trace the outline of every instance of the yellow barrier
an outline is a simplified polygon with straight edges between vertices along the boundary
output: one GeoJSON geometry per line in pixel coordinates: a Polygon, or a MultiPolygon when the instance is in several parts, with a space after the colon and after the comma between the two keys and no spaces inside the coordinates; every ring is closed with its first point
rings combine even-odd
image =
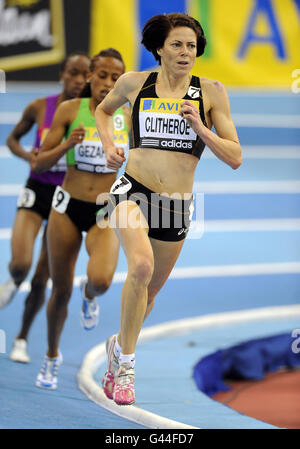
{"type": "MultiPolygon", "coordinates": [[[[229,87],[239,87],[290,88],[293,81],[292,76],[293,71],[300,67],[300,0],[187,0],[182,2],[176,1],[186,12],[198,19],[203,26],[208,40],[208,45],[204,55],[198,59],[193,71],[196,74],[219,80],[229,87]]],[[[111,0],[93,0],[91,14],[91,41],[90,51],[91,55],[106,47],[115,47],[123,54],[127,70],[143,70],[151,68],[151,64],[146,65],[143,55],[146,50],[141,47],[140,42],[141,38],[140,33],[144,23],[139,23],[140,17],[150,16],[165,12],[166,4],[169,9],[173,2],[164,0],[149,3],[142,0],[124,0],[120,2],[111,2],[111,0]],[[143,8],[148,8],[143,15],[143,9],[143,8]]],[[[152,66],[156,63],[153,58],[152,66]]]]}

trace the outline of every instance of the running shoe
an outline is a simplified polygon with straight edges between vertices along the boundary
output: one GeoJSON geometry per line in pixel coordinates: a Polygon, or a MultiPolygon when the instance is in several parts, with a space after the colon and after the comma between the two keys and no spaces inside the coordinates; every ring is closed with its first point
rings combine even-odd
{"type": "Polygon", "coordinates": [[[30,362],[30,358],[28,353],[27,352],[27,341],[24,339],[15,338],[12,349],[10,355],[10,359],[15,362],[28,363],[30,362]]]}
{"type": "Polygon", "coordinates": [[[3,283],[0,287],[0,309],[6,306],[13,298],[18,288],[15,284],[13,280],[14,279],[9,279],[9,280],[3,283]]]}
{"type": "Polygon", "coordinates": [[[134,381],[135,373],[134,368],[127,364],[123,364],[118,369],[115,374],[115,383],[113,395],[114,402],[119,405],[132,405],[135,401],[135,396],[134,381]]]}
{"type": "Polygon", "coordinates": [[[63,358],[60,350],[58,356],[55,358],[50,358],[45,356],[43,364],[39,373],[36,380],[36,387],[52,390],[57,388],[57,374],[59,365],[61,365],[63,361],[63,358]]]}
{"type": "Polygon", "coordinates": [[[108,364],[107,369],[102,380],[102,384],[105,395],[110,399],[113,399],[113,394],[115,383],[114,381],[115,373],[119,367],[118,360],[114,353],[114,348],[117,335],[113,335],[107,339],[106,344],[106,352],[108,360],[108,364]]]}
{"type": "Polygon", "coordinates": [[[94,329],[97,325],[99,320],[99,312],[100,308],[97,301],[97,298],[91,299],[86,299],[85,291],[86,281],[84,280],[81,284],[80,289],[81,287],[82,299],[82,306],[81,310],[80,315],[81,324],[85,330],[90,330],[94,329]]]}

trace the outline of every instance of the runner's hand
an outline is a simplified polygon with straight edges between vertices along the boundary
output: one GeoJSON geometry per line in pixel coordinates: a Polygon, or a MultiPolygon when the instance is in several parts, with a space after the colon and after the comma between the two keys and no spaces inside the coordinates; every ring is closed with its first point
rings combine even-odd
{"type": "Polygon", "coordinates": [[[106,166],[111,169],[116,170],[117,170],[121,167],[124,162],[126,158],[124,156],[124,152],[123,148],[114,146],[107,148],[106,152],[105,150],[106,156],[106,166]]]}
{"type": "Polygon", "coordinates": [[[187,120],[188,123],[192,128],[197,135],[201,129],[205,126],[202,121],[199,113],[199,109],[193,105],[190,101],[186,100],[185,101],[181,103],[181,108],[179,112],[180,115],[187,120]]]}
{"type": "Polygon", "coordinates": [[[79,127],[72,130],[72,131],[67,140],[66,138],[65,145],[67,149],[71,148],[77,144],[82,143],[84,139],[85,135],[85,129],[83,125],[83,123],[81,123],[79,127]]]}
{"type": "Polygon", "coordinates": [[[37,165],[37,161],[39,150],[37,148],[33,148],[29,153],[29,161],[32,172],[33,170],[34,172],[37,165]]]}

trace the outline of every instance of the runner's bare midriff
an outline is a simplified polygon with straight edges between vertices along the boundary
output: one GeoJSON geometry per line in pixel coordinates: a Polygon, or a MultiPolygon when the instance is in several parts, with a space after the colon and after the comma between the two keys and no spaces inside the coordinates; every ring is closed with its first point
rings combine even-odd
{"type": "Polygon", "coordinates": [[[62,187],[74,198],[84,201],[91,202],[95,202],[99,194],[104,193],[109,193],[111,186],[116,178],[116,173],[101,174],[95,173],[90,173],[78,170],[74,167],[69,166],[66,174],[64,180],[62,187]]]}
{"type": "Polygon", "coordinates": [[[130,159],[125,169],[127,173],[139,182],[153,191],[157,193],[166,193],[170,195],[176,192],[182,195],[191,193],[193,188],[193,182],[194,174],[198,161],[197,157],[187,154],[148,148],[136,148],[130,150],[131,154],[130,159]]]}

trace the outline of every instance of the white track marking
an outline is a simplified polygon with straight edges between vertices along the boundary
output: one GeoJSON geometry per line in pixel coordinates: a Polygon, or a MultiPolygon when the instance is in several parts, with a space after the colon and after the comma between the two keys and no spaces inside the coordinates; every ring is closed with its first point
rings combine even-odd
{"type": "MultiPolygon", "coordinates": [[[[179,335],[186,334],[203,329],[227,325],[232,325],[247,322],[265,320],[282,319],[300,317],[300,306],[291,305],[285,306],[271,307],[213,314],[168,322],[142,329],[139,337],[138,344],[160,338],[179,335]]],[[[77,376],[79,387],[91,400],[119,416],[142,425],[148,428],[166,429],[167,428],[196,428],[149,412],[133,405],[124,407],[119,406],[105,396],[101,386],[95,381],[94,376],[100,365],[104,364],[106,360],[105,343],[102,343],[91,349],[86,355],[77,376]]]]}
{"type": "MultiPolygon", "coordinates": [[[[242,276],[288,274],[300,274],[300,262],[282,262],[280,263],[243,264],[227,265],[201,266],[187,267],[182,267],[174,268],[170,274],[169,279],[195,278],[212,277],[242,276]]],[[[124,272],[116,272],[113,278],[113,283],[121,283],[126,280],[127,272],[123,271],[124,272]]],[[[26,281],[21,284],[20,291],[23,292],[28,292],[30,288],[30,282],[26,281]]],[[[78,287],[85,275],[79,275],[74,278],[74,287],[78,287]]],[[[50,290],[52,285],[51,280],[49,280],[47,286],[50,290]]]]}

